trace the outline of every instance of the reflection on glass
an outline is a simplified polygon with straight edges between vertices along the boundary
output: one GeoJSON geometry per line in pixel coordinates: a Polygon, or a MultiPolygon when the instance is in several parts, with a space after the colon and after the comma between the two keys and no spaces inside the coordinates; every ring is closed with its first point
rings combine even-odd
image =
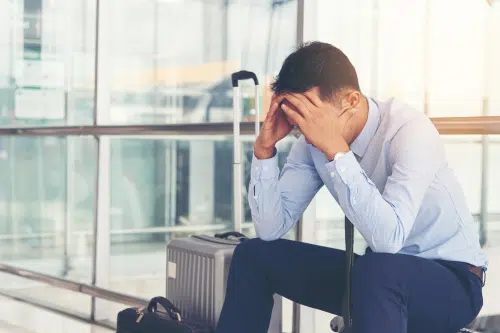
{"type": "Polygon", "coordinates": [[[92,252],[92,224],[94,219],[96,148],[93,138],[23,137],[1,137],[0,142],[1,151],[0,168],[0,213],[1,217],[0,230],[0,260],[5,263],[52,275],[90,283],[90,264],[92,252]]]}
{"type": "Polygon", "coordinates": [[[109,117],[111,123],[116,124],[200,122],[232,121],[232,89],[230,78],[232,72],[242,69],[255,71],[263,83],[261,104],[267,105],[269,98],[269,81],[279,68],[286,55],[295,47],[297,0],[279,1],[266,0],[243,2],[231,2],[223,0],[209,1],[190,0],[186,1],[150,1],[112,0],[111,5],[113,14],[110,19],[112,36],[111,45],[110,73],[112,81],[111,106],[109,117]]]}
{"type": "Polygon", "coordinates": [[[3,52],[0,56],[0,125],[5,126],[42,126],[72,124],[92,124],[92,103],[87,102],[93,100],[95,46],[95,25],[96,1],[77,0],[73,1],[56,0],[52,1],[31,0],[21,1],[1,1],[0,6],[0,48],[3,52]],[[84,104],[80,96],[81,92],[88,92],[84,104]]]}
{"type": "MultiPolygon", "coordinates": [[[[493,100],[498,101],[500,96],[497,87],[500,77],[500,6],[497,2],[490,6],[487,1],[467,1],[439,0],[417,1],[410,4],[396,0],[343,1],[339,0],[319,0],[315,9],[313,19],[304,21],[307,28],[317,33],[309,38],[331,43],[341,48],[350,58],[357,69],[363,91],[371,96],[383,99],[397,97],[434,117],[467,116],[478,116],[482,114],[481,104],[485,96],[489,96],[493,100]]],[[[498,107],[490,110],[498,115],[498,107]]]]}

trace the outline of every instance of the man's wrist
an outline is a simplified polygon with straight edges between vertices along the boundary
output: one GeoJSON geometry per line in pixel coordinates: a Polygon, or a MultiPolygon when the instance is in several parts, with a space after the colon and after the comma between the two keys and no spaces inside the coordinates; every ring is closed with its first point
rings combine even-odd
{"type": "Polygon", "coordinates": [[[275,146],[273,145],[269,146],[265,146],[260,143],[261,142],[256,141],[254,145],[254,154],[256,158],[260,160],[269,159],[273,157],[274,155],[275,150],[275,146]]]}
{"type": "Polygon", "coordinates": [[[345,153],[349,152],[350,149],[348,144],[343,139],[340,143],[336,145],[328,148],[324,153],[328,161],[332,161],[338,153],[345,153]]]}

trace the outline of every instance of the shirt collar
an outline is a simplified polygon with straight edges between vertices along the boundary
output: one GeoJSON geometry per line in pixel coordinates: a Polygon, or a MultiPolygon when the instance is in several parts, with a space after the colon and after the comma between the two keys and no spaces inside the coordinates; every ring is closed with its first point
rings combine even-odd
{"type": "Polygon", "coordinates": [[[350,147],[352,152],[359,157],[363,157],[367,149],[370,142],[378,128],[380,120],[380,111],[376,103],[372,99],[367,97],[368,103],[368,117],[364,127],[361,132],[357,137],[351,144],[350,147]]]}

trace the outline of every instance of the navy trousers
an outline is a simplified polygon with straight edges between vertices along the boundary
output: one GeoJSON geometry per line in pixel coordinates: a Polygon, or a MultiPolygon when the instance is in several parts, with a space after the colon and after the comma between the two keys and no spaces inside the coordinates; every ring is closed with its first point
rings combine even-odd
{"type": "MultiPolygon", "coordinates": [[[[455,333],[470,323],[478,314],[483,304],[481,280],[468,270],[467,264],[458,262],[436,261],[400,254],[369,253],[362,256],[356,256],[352,274],[352,308],[353,330],[357,333],[455,333]]],[[[344,251],[310,244],[282,239],[268,242],[256,238],[244,242],[236,248],[230,269],[225,300],[216,331],[218,333],[266,333],[269,325],[275,293],[300,304],[341,316],[342,301],[344,293],[344,251]]]]}

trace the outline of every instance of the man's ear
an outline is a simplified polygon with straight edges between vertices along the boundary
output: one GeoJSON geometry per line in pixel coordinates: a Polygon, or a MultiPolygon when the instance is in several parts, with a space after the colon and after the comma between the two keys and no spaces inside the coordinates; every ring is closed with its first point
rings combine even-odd
{"type": "Polygon", "coordinates": [[[356,109],[359,107],[361,100],[361,95],[359,91],[353,90],[347,93],[341,98],[342,104],[342,110],[352,109],[356,109]]]}
{"type": "Polygon", "coordinates": [[[350,107],[352,108],[356,108],[358,107],[360,102],[361,102],[361,95],[359,91],[354,90],[350,92],[347,97],[347,101],[350,107]]]}

